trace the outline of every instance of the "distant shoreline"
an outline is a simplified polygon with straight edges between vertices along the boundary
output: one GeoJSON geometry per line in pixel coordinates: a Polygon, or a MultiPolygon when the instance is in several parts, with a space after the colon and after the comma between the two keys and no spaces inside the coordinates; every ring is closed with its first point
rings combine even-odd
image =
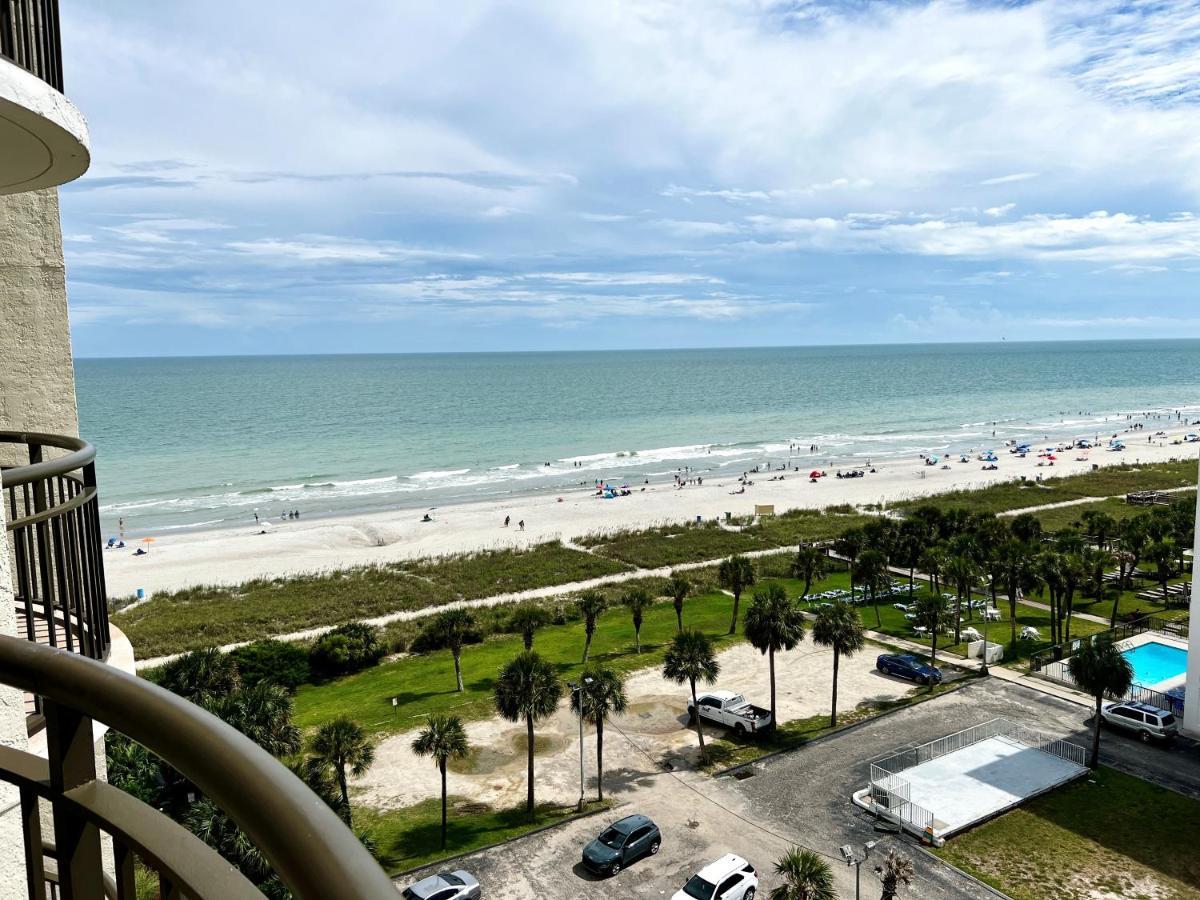
{"type": "Polygon", "coordinates": [[[160,534],[146,557],[133,557],[134,538],[123,551],[106,551],[104,557],[110,597],[126,596],[141,588],[154,592],[207,584],[236,584],[256,578],[284,577],[310,572],[503,547],[520,547],[555,539],[569,540],[592,532],[642,528],[660,524],[753,514],[755,504],[774,505],[776,512],[844,504],[859,506],[894,502],[959,489],[979,488],[1000,482],[1079,474],[1100,466],[1198,458],[1199,444],[1171,444],[1192,428],[1181,425],[1165,428],[1168,436],[1140,446],[1132,436],[1125,452],[1091,451],[1086,461],[1077,460],[1075,450],[1063,453],[1054,466],[1043,464],[1032,454],[1021,460],[998,447],[999,470],[985,472],[979,459],[963,463],[956,458],[928,467],[918,459],[893,460],[876,465],[876,473],[839,481],[832,472],[813,484],[805,471],[763,471],[750,477],[754,484],[739,494],[738,471],[676,489],[671,482],[632,486],[631,496],[603,500],[589,488],[450,505],[432,512],[432,522],[421,522],[422,507],[272,522],[263,535],[253,522],[238,527],[160,534]]]}

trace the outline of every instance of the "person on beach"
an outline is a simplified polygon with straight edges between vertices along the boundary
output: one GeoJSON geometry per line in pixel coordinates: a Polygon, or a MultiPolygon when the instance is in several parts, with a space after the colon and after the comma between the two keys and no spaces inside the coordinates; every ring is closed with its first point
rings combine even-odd
{"type": "Polygon", "coordinates": [[[518,526],[520,531],[524,531],[525,529],[525,523],[523,519],[518,521],[518,526]]]}
{"type": "Polygon", "coordinates": [[[503,527],[508,528],[511,520],[509,515],[506,515],[504,519],[503,527]]]}

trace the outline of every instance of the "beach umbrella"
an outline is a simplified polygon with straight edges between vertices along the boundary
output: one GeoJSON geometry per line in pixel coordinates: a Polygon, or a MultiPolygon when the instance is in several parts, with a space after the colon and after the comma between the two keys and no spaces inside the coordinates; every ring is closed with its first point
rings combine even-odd
{"type": "Polygon", "coordinates": [[[1056,461],[1057,457],[1053,454],[1049,454],[1047,457],[1047,460],[1052,461],[1056,461]]]}
{"type": "Polygon", "coordinates": [[[142,543],[146,545],[146,552],[148,553],[150,548],[149,545],[157,540],[153,537],[148,536],[141,539],[142,543]]]}
{"type": "Polygon", "coordinates": [[[818,470],[813,470],[810,474],[810,478],[818,478],[822,476],[822,473],[818,470]]]}

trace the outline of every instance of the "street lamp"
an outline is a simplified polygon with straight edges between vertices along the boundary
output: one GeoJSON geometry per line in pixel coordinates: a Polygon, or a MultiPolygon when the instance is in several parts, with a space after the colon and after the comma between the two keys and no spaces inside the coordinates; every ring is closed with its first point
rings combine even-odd
{"type": "Polygon", "coordinates": [[[591,684],[593,679],[589,677],[584,677],[581,683],[567,682],[572,693],[579,693],[578,707],[579,711],[579,752],[580,774],[580,793],[578,803],[578,810],[582,813],[585,803],[585,779],[584,756],[584,717],[585,713],[582,692],[583,685],[591,684]]]}
{"type": "Polygon", "coordinates": [[[853,848],[849,845],[843,845],[840,850],[848,865],[853,865],[855,868],[855,900],[859,900],[860,896],[860,882],[859,877],[862,863],[866,861],[869,856],[870,852],[876,845],[876,841],[869,841],[864,846],[863,854],[861,858],[857,858],[854,853],[853,848]]]}
{"type": "MultiPolygon", "coordinates": [[[[988,599],[985,594],[983,606],[983,644],[981,660],[980,674],[985,676],[989,674],[988,665],[988,654],[989,650],[988,635],[988,626],[990,619],[988,599]]],[[[994,584],[994,579],[989,574],[989,595],[994,597],[994,592],[991,588],[994,584]]]]}

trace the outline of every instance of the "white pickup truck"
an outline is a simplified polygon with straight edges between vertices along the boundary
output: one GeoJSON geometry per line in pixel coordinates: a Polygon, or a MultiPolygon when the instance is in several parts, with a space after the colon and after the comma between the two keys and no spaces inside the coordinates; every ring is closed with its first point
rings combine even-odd
{"type": "Polygon", "coordinates": [[[749,704],[742,694],[720,690],[699,694],[695,703],[689,698],[688,704],[689,716],[694,720],[698,707],[700,719],[709,721],[732,728],[736,733],[755,733],[767,729],[772,723],[771,711],[749,704]]]}

